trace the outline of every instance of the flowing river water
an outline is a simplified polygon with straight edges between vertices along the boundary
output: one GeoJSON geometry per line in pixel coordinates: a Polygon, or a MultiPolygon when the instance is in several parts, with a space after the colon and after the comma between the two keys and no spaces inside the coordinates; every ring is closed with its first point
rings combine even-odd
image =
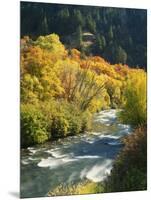
{"type": "Polygon", "coordinates": [[[63,183],[64,184],[75,184],[87,179],[96,182],[100,182],[109,174],[113,164],[115,158],[123,146],[121,138],[131,132],[131,126],[119,123],[117,119],[117,111],[112,109],[108,110],[102,111],[94,115],[93,128],[91,132],[83,134],[76,136],[72,136],[52,142],[49,142],[45,144],[27,148],[21,150],[21,197],[34,197],[47,196],[48,191],[51,191],[59,185],[63,183]]]}

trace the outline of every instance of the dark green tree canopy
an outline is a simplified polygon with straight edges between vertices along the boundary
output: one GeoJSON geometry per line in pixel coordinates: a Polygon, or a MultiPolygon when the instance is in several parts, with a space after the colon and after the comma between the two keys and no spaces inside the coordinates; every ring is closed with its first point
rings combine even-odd
{"type": "Polygon", "coordinates": [[[130,66],[138,66],[146,69],[147,65],[147,57],[146,59],[147,51],[147,14],[146,10],[135,9],[117,8],[88,6],[72,5],[55,4],[26,2],[21,2],[21,37],[22,37],[27,35],[35,39],[40,35],[45,35],[55,33],[59,35],[62,42],[68,47],[75,47],[79,46],[79,51],[82,47],[87,54],[92,55],[103,55],[106,60],[113,64],[120,62],[126,63],[130,66]],[[85,43],[82,44],[85,46],[78,45],[79,41],[79,34],[76,34],[80,26],[82,33],[89,32],[94,35],[95,39],[90,46],[86,47],[85,43]],[[77,39],[73,38],[77,35],[77,39]],[[72,41],[74,40],[78,42],[77,43],[72,41]]]}

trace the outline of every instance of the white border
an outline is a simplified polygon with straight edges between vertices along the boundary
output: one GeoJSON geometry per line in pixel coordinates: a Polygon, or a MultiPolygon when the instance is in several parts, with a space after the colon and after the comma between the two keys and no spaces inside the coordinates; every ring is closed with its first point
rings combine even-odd
{"type": "MultiPolygon", "coordinates": [[[[142,0],[144,1],[136,0],[120,0],[122,1],[118,0],[92,0],[94,1],[90,0],[33,0],[33,2],[38,2],[55,3],[69,4],[82,5],[91,5],[102,6],[115,7],[119,7],[134,8],[147,9],[149,6],[149,0],[142,0]]],[[[25,0],[26,2],[30,1],[29,2],[32,0],[25,0]]]]}
{"type": "MultiPolygon", "coordinates": [[[[0,200],[9,200],[16,199],[19,191],[19,123],[19,39],[20,35],[19,30],[19,9],[20,5],[19,0],[2,0],[0,6],[0,50],[0,95],[0,149],[0,200]]],[[[42,0],[40,1],[36,0],[36,2],[66,3],[67,4],[94,5],[114,7],[141,8],[148,9],[148,162],[148,168],[151,169],[151,164],[150,160],[151,156],[151,137],[150,133],[151,127],[151,94],[151,78],[150,80],[151,72],[151,46],[150,42],[151,28],[151,5],[150,0],[81,0],[45,0],[47,1],[42,0]]],[[[141,200],[148,200],[151,193],[151,174],[150,170],[148,170],[148,191],[140,192],[131,192],[115,193],[105,194],[61,197],[39,198],[33,198],[36,199],[43,200],[47,199],[66,200],[88,200],[92,199],[111,200],[132,200],[136,199],[141,200]]]]}

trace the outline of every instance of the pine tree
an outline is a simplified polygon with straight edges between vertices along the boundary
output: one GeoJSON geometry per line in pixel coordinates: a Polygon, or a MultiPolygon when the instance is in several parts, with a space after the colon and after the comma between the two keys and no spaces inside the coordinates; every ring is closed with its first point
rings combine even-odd
{"type": "Polygon", "coordinates": [[[49,29],[46,15],[45,13],[43,20],[42,21],[41,27],[41,31],[43,35],[47,35],[49,33],[49,29]]]}
{"type": "Polygon", "coordinates": [[[82,30],[81,26],[78,26],[77,31],[77,42],[78,48],[80,48],[82,43],[82,30]]]}
{"type": "Polygon", "coordinates": [[[113,40],[113,36],[114,37],[112,25],[111,25],[109,29],[108,35],[109,39],[109,40],[113,40]]]}
{"type": "Polygon", "coordinates": [[[121,63],[125,64],[127,60],[127,54],[125,50],[120,46],[118,46],[116,50],[116,54],[115,57],[116,61],[114,62],[121,63]]]}

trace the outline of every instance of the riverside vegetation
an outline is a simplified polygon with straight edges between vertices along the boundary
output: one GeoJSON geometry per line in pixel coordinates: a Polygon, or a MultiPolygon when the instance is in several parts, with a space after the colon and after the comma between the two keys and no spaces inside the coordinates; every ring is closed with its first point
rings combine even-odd
{"type": "MultiPolygon", "coordinates": [[[[116,108],[123,109],[119,114],[119,118],[122,122],[130,124],[135,128],[134,133],[124,139],[125,146],[117,158],[110,175],[100,186],[95,183],[84,183],[81,185],[73,186],[73,190],[69,189],[70,187],[64,188],[66,194],[74,193],[76,194],[81,193],[80,186],[85,193],[110,192],[117,191],[142,190],[146,189],[146,158],[146,125],[147,121],[146,110],[146,72],[142,69],[131,68],[124,64],[110,64],[101,57],[97,56],[93,56],[83,57],[80,51],[76,49],[67,50],[64,45],[60,42],[58,35],[54,34],[44,36],[41,36],[34,40],[27,36],[21,39],[21,147],[27,147],[35,144],[39,144],[56,139],[79,134],[91,129],[91,119],[93,114],[101,109],[116,108]]],[[[58,193],[61,194],[60,188],[58,193]]],[[[58,190],[56,189],[56,195],[58,190]]]]}

